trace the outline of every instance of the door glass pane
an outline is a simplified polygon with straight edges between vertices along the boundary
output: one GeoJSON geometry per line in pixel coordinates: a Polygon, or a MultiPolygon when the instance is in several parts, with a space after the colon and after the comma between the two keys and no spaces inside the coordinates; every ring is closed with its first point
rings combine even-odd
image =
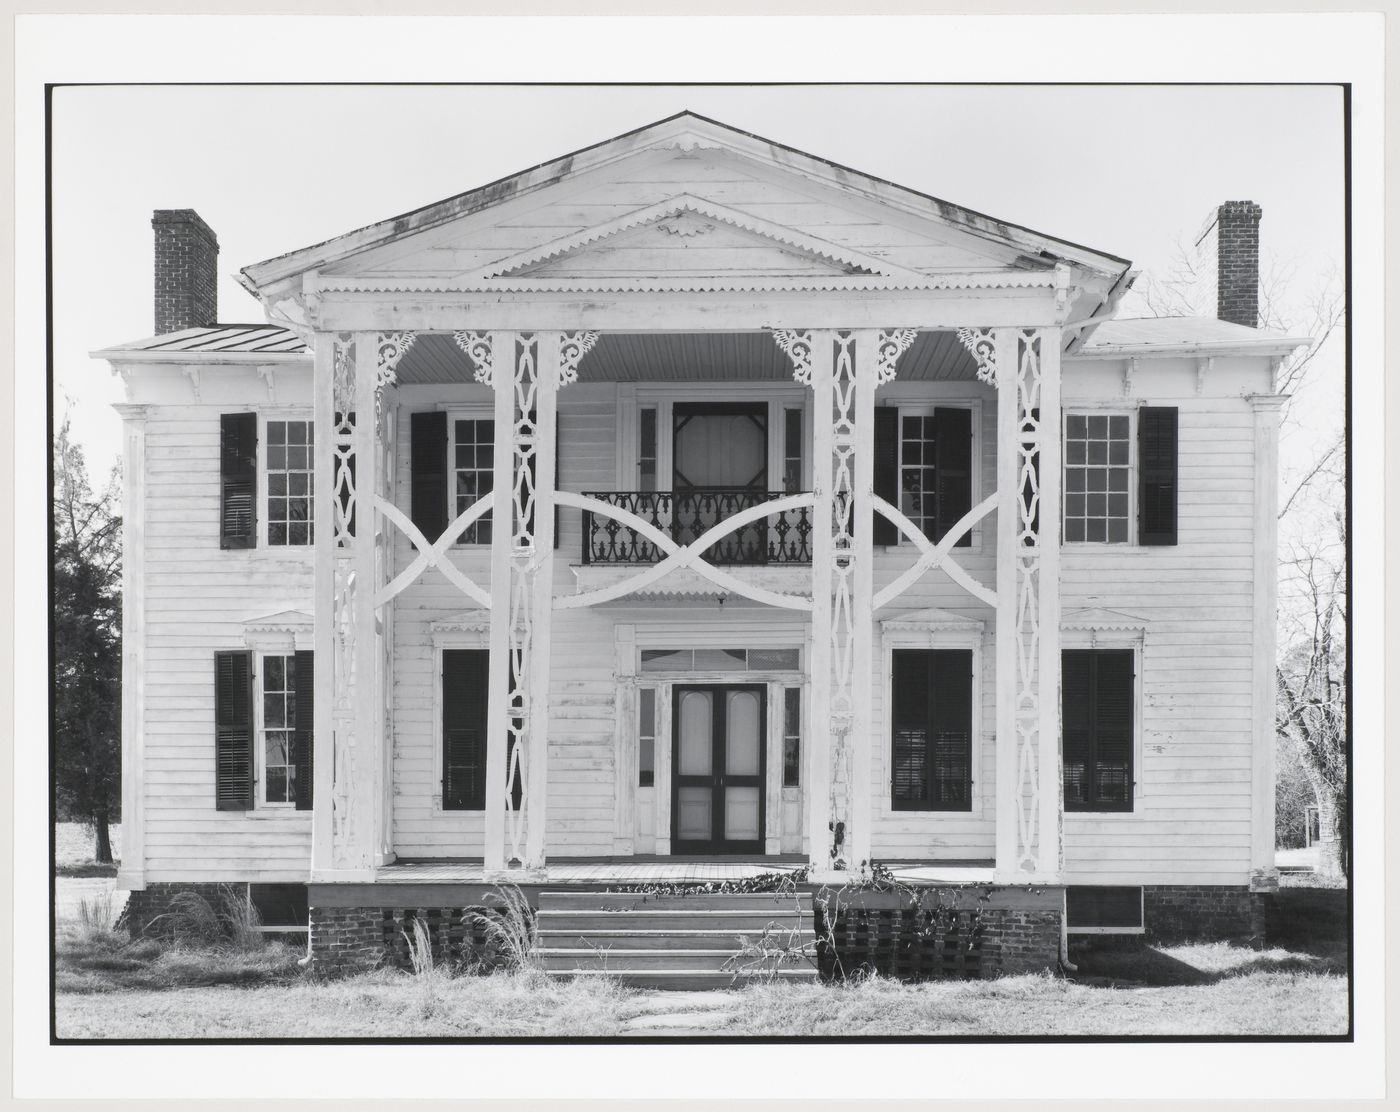
{"type": "Polygon", "coordinates": [[[725,825],[724,836],[726,840],[756,840],[760,838],[759,821],[760,788],[756,786],[725,786],[725,825]]]}
{"type": "Polygon", "coordinates": [[[766,483],[766,439],[764,427],[748,415],[700,414],[679,420],[674,443],[674,466],[676,487],[719,488],[765,487],[766,483]]]}
{"type": "Polygon", "coordinates": [[[712,832],[712,790],[707,787],[689,787],[681,786],[678,791],[676,824],[678,839],[710,841],[712,832]]]}
{"type": "Polygon", "coordinates": [[[759,775],[761,762],[760,743],[761,736],[760,700],[756,692],[740,691],[729,693],[726,746],[726,775],[759,775]]]}
{"type": "Polygon", "coordinates": [[[683,775],[710,775],[712,771],[712,722],[711,693],[706,691],[687,691],[681,696],[678,774],[683,775]]]}

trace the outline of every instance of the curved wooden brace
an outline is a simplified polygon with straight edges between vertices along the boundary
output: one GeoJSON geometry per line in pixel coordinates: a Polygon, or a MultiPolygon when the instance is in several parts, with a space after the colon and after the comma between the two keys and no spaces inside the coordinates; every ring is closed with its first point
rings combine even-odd
{"type": "Polygon", "coordinates": [[[814,495],[808,491],[750,507],[718,523],[688,545],[682,546],[653,525],[627,510],[577,493],[556,490],[554,503],[585,510],[614,519],[634,530],[667,554],[667,558],[637,576],[585,594],[556,596],[556,608],[580,608],[606,602],[646,587],[678,568],[691,568],[719,587],[757,602],[781,608],[806,611],[811,609],[811,600],[805,597],[784,595],[745,582],[706,562],[702,557],[703,552],[729,533],[765,517],[814,504],[814,495]]]}
{"type": "Polygon", "coordinates": [[[376,608],[383,606],[411,584],[429,567],[435,566],[460,590],[488,611],[491,607],[491,595],[462,573],[445,555],[448,548],[455,543],[465,530],[492,508],[493,496],[489,493],[474,502],[453,521],[435,543],[430,545],[423,534],[401,509],[382,497],[375,497],[375,507],[405,534],[418,553],[414,560],[376,595],[374,604],[376,608]]]}
{"type": "Polygon", "coordinates": [[[948,555],[959,539],[995,507],[998,495],[994,492],[963,516],[936,546],[900,510],[878,495],[871,496],[875,509],[889,520],[921,550],[920,558],[896,579],[875,595],[873,602],[874,610],[886,606],[910,587],[928,570],[939,566],[962,588],[991,607],[996,607],[996,594],[973,579],[948,555]]]}

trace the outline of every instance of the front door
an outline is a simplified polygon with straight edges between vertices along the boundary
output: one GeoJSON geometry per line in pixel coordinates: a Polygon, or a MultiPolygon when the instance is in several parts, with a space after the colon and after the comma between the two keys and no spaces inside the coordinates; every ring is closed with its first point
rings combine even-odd
{"type": "Polygon", "coordinates": [[[673,690],[672,854],[744,854],[764,852],[764,775],[766,688],[761,685],[676,685],[673,690]]]}

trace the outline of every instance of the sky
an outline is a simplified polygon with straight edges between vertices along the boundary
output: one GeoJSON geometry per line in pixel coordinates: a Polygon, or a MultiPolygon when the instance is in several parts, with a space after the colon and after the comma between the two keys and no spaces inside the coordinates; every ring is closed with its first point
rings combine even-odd
{"type": "MultiPolygon", "coordinates": [[[[1263,206],[1262,252],[1290,272],[1289,297],[1302,306],[1342,265],[1344,240],[1341,90],[1323,86],[450,86],[135,86],[58,87],[53,98],[54,416],[68,415],[97,475],[117,460],[121,384],[90,351],[152,334],[151,212],[160,208],[195,208],[214,230],[220,243],[220,321],[234,323],[263,321],[262,307],[233,280],[240,268],[470,189],[685,109],[1013,223],[1132,260],[1141,271],[1168,272],[1180,242],[1191,242],[1220,201],[1250,199],[1263,206]]],[[[1340,337],[1322,363],[1299,428],[1285,438],[1285,463],[1341,425],[1340,337]]],[[[1119,315],[1145,315],[1142,299],[1130,293],[1119,315]]]]}

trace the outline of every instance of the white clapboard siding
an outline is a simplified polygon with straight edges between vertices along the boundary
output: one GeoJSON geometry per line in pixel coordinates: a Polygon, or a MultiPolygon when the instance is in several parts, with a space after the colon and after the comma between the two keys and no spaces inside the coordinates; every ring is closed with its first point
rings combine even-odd
{"type": "Polygon", "coordinates": [[[209,405],[163,405],[149,407],[146,428],[144,589],[145,593],[145,756],[142,789],[145,811],[145,878],[147,882],[193,880],[304,881],[310,854],[310,811],[221,812],[215,809],[213,669],[214,651],[247,649],[246,620],[290,609],[311,610],[313,570],[310,550],[223,552],[219,546],[219,492],[220,407],[209,405]]]}

